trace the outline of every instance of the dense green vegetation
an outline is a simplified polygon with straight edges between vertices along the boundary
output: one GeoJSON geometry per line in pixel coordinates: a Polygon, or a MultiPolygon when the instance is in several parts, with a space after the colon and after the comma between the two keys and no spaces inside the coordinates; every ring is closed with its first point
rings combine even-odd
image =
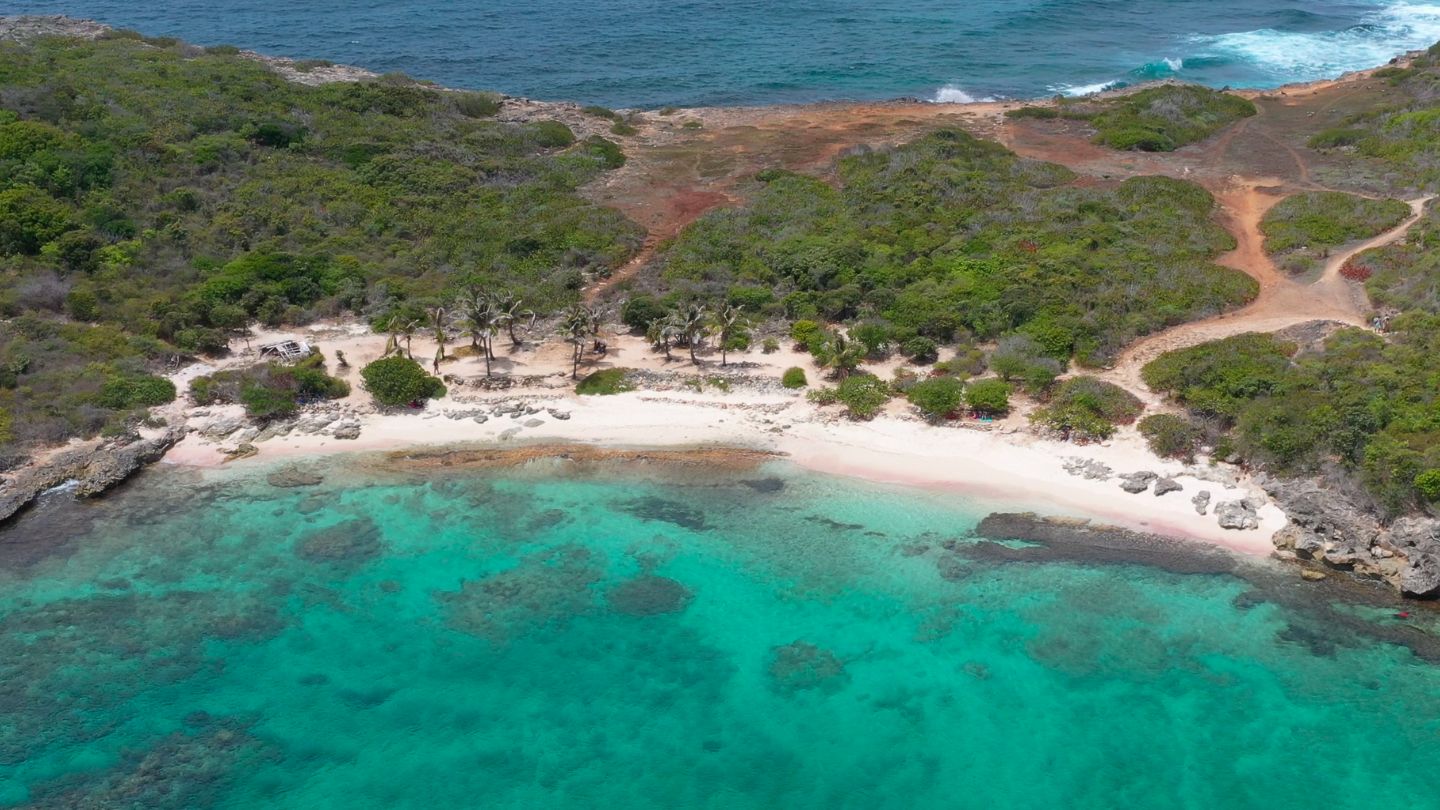
{"type": "Polygon", "coordinates": [[[1347,157],[1347,163],[1368,167],[1372,176],[1387,189],[1440,189],[1440,44],[1406,68],[1387,68],[1382,75],[1393,88],[1370,107],[1345,118],[1335,127],[1321,131],[1308,139],[1311,147],[1347,157]]]}
{"type": "Polygon", "coordinates": [[[978,416],[986,417],[1003,416],[1010,410],[1010,386],[1003,380],[989,378],[969,383],[965,389],[965,400],[970,409],[978,416]]]}
{"type": "Polygon", "coordinates": [[[1113,435],[1118,425],[1133,423],[1143,409],[1143,405],[1134,395],[1120,387],[1093,377],[1079,376],[1062,381],[1048,396],[1045,404],[1031,414],[1032,421],[1069,439],[1082,442],[1103,440],[1113,435]]]}
{"type": "Polygon", "coordinates": [[[222,403],[241,403],[250,417],[265,419],[293,415],[302,404],[313,401],[342,398],[350,393],[350,387],[345,381],[330,376],[326,373],[324,357],[318,351],[292,365],[268,362],[240,369],[230,369],[194,379],[190,384],[190,396],[199,405],[222,403]]]}
{"type": "Polygon", "coordinates": [[[1258,112],[1253,103],[1237,96],[1196,85],[1167,84],[1130,93],[1103,98],[1060,99],[1052,107],[1025,107],[1007,114],[1017,118],[1058,118],[1087,121],[1096,129],[1095,143],[1119,150],[1166,152],[1203,140],[1223,128],[1258,112]]]}
{"type": "Polygon", "coordinates": [[[1396,199],[1377,200],[1339,192],[1308,192],[1290,196],[1276,204],[1267,212],[1260,225],[1265,237],[1265,249],[1272,254],[1281,254],[1280,265],[1293,273],[1301,273],[1315,268],[1319,260],[1328,255],[1330,249],[1354,241],[1376,236],[1399,225],[1411,213],[1408,204],[1396,199]]]}
{"type": "Polygon", "coordinates": [[[419,363],[410,358],[397,353],[371,362],[362,368],[361,373],[365,388],[379,404],[393,407],[445,396],[446,390],[441,380],[426,373],[419,363]]]}
{"type": "Polygon", "coordinates": [[[1074,187],[1068,169],[1021,159],[1000,146],[956,131],[941,131],[901,147],[844,157],[837,166],[840,189],[810,177],[772,170],[758,174],[748,207],[710,212],[681,234],[664,254],[660,268],[671,301],[725,299],[752,312],[816,321],[847,321],[865,328],[867,350],[910,346],[918,355],[928,354],[928,345],[908,343],[918,336],[941,343],[988,340],[1018,333],[1029,336],[1053,359],[1100,365],[1138,335],[1241,304],[1256,293],[1252,279],[1210,262],[1234,242],[1211,218],[1214,200],[1194,184],[1157,177],[1138,178],[1102,187],[1074,187]]]}
{"type": "Polygon", "coordinates": [[[614,211],[582,200],[577,187],[625,160],[614,144],[596,137],[577,144],[572,132],[555,121],[516,126],[487,120],[499,107],[494,95],[442,92],[401,78],[313,87],[292,84],[227,48],[204,49],[121,33],[92,43],[57,39],[0,43],[0,316],[13,321],[0,332],[0,349],[15,377],[0,388],[0,410],[11,416],[6,446],[94,433],[117,418],[95,395],[108,376],[140,373],[180,354],[222,351],[230,334],[255,318],[269,324],[296,323],[349,310],[373,320],[394,309],[448,296],[462,281],[514,289],[535,309],[553,310],[576,298],[585,276],[606,274],[639,246],[641,230],[614,211]]]}
{"type": "Polygon", "coordinates": [[[943,419],[955,415],[965,401],[964,396],[965,385],[961,380],[948,376],[940,376],[918,382],[909,388],[907,395],[908,400],[930,419],[943,419]]]}
{"type": "Polygon", "coordinates": [[[1235,453],[1278,474],[1328,474],[1344,482],[1356,478],[1363,489],[1383,512],[1393,515],[1421,504],[1440,461],[1440,316],[1414,311],[1395,319],[1389,339],[1357,329],[1344,329],[1329,337],[1321,352],[1298,352],[1294,345],[1267,335],[1244,335],[1164,355],[1144,368],[1145,379],[1152,388],[1171,393],[1195,414],[1229,433],[1217,449],[1219,455],[1235,453]]]}

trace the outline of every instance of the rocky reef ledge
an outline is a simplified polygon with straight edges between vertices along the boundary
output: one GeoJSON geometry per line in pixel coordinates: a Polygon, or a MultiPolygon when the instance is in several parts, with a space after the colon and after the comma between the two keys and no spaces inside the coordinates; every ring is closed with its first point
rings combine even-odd
{"type": "Polygon", "coordinates": [[[1239,563],[1234,555],[1215,546],[1100,524],[1083,519],[1045,517],[1032,513],[992,513],[979,523],[973,533],[983,541],[967,551],[967,555],[988,560],[1026,562],[1078,562],[1119,564],[1128,563],[1146,565],[1177,573],[1231,573],[1239,563]],[[1004,544],[1017,539],[1035,545],[1020,547],[1004,544]]]}
{"type": "Polygon", "coordinates": [[[157,436],[146,438],[133,437],[97,445],[65,450],[48,459],[21,469],[8,478],[0,481],[0,526],[17,515],[47,491],[73,483],[73,493],[78,497],[92,497],[102,494],[128,479],[145,466],[158,460],[187,433],[184,428],[171,428],[157,436]]]}
{"type": "Polygon", "coordinates": [[[1382,580],[1409,597],[1433,599],[1440,596],[1440,520],[1424,516],[1408,515],[1384,524],[1370,509],[1354,502],[1341,491],[1310,479],[1292,480],[1261,476],[1255,479],[1288,516],[1290,522],[1273,537],[1281,555],[1312,561],[1361,577],[1382,580]]]}

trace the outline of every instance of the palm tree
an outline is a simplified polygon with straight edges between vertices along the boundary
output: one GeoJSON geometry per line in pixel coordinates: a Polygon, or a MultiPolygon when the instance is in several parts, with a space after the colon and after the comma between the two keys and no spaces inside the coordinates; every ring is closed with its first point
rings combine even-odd
{"type": "Polygon", "coordinates": [[[401,317],[394,328],[397,330],[398,335],[404,339],[406,355],[409,359],[413,360],[413,354],[411,350],[411,343],[414,335],[422,325],[418,320],[401,317]]]}
{"type": "Polygon", "coordinates": [[[522,340],[516,335],[516,325],[522,320],[528,318],[532,327],[537,314],[531,310],[523,308],[523,300],[508,291],[498,296],[495,302],[503,323],[507,328],[513,347],[518,347],[522,345],[522,340]]]}
{"type": "Polygon", "coordinates": [[[672,359],[671,350],[678,333],[675,324],[668,318],[657,318],[651,322],[647,330],[646,336],[653,348],[664,352],[667,361],[672,359]]]}
{"type": "Polygon", "coordinates": [[[500,325],[500,313],[493,303],[492,299],[477,288],[469,288],[462,296],[458,303],[461,313],[460,325],[471,337],[471,346],[481,353],[485,359],[486,377],[491,376],[491,362],[494,358],[492,348],[494,336],[498,333],[500,325]]]}
{"type": "Polygon", "coordinates": [[[728,349],[735,340],[744,337],[747,333],[750,324],[743,311],[739,308],[732,305],[726,305],[715,313],[712,319],[711,327],[718,340],[722,355],[722,368],[728,364],[728,349]]]}
{"type": "Polygon", "coordinates": [[[829,369],[835,378],[840,379],[847,377],[857,369],[866,356],[866,350],[862,344],[850,340],[837,332],[826,338],[822,344],[819,352],[815,353],[817,364],[823,369],[829,369]]]}
{"type": "Polygon", "coordinates": [[[710,320],[708,310],[701,304],[692,303],[671,315],[666,319],[673,332],[686,346],[693,364],[700,365],[695,351],[703,341],[709,326],[710,320]]]}
{"type": "Polygon", "coordinates": [[[586,342],[599,330],[599,317],[596,311],[580,303],[576,303],[569,308],[559,324],[559,331],[572,345],[572,379],[578,378],[578,365],[583,358],[586,342]]]}
{"type": "Polygon", "coordinates": [[[447,321],[447,311],[443,306],[437,305],[426,310],[438,349],[437,357],[443,358],[445,346],[447,321]]]}
{"type": "Polygon", "coordinates": [[[389,335],[386,346],[384,356],[400,353],[400,341],[404,339],[406,353],[412,360],[414,355],[410,355],[410,342],[415,331],[419,326],[418,322],[407,318],[398,313],[391,315],[387,321],[385,328],[389,335]]]}

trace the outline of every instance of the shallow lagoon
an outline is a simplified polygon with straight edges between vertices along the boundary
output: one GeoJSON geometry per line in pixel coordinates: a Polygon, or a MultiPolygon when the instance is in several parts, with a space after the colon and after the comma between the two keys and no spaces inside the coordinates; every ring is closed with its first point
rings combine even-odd
{"type": "MultiPolygon", "coordinates": [[[[0,806],[85,807],[908,808],[1001,807],[1417,807],[1440,793],[1440,669],[1411,653],[1292,607],[1296,576],[1180,575],[1137,565],[999,562],[970,552],[981,507],[952,497],[802,474],[781,464],[749,471],[570,469],[550,463],[508,470],[394,471],[332,458],[318,487],[273,488],[260,467],[216,473],[158,469],[100,504],[45,503],[0,539],[0,806]]],[[[1353,606],[1342,613],[1382,625],[1394,622],[1383,607],[1353,606]]]]}

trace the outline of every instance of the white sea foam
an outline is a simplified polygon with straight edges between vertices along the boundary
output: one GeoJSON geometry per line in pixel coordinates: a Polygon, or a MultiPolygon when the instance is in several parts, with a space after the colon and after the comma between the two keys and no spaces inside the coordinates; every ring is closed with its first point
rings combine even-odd
{"type": "Polygon", "coordinates": [[[1283,32],[1267,29],[1210,36],[1191,37],[1201,56],[1226,58],[1250,64],[1276,76],[1291,80],[1310,80],[1383,64],[1399,52],[1427,47],[1440,39],[1440,4],[1399,3],[1376,11],[1366,17],[1361,24],[1342,31],[1307,33],[1283,32]]]}
{"type": "Polygon", "coordinates": [[[1184,67],[1184,60],[1181,58],[1164,58],[1162,61],[1171,71],[1178,72],[1184,67]]]}
{"type": "Polygon", "coordinates": [[[993,101],[993,97],[976,98],[957,85],[953,84],[947,84],[937,90],[931,101],[935,103],[956,104],[963,104],[979,102],[993,101]]]}
{"type": "Polygon", "coordinates": [[[1123,83],[1118,80],[1079,85],[1053,85],[1048,88],[1053,92],[1070,97],[1078,97],[1092,95],[1116,88],[1123,83]]]}

